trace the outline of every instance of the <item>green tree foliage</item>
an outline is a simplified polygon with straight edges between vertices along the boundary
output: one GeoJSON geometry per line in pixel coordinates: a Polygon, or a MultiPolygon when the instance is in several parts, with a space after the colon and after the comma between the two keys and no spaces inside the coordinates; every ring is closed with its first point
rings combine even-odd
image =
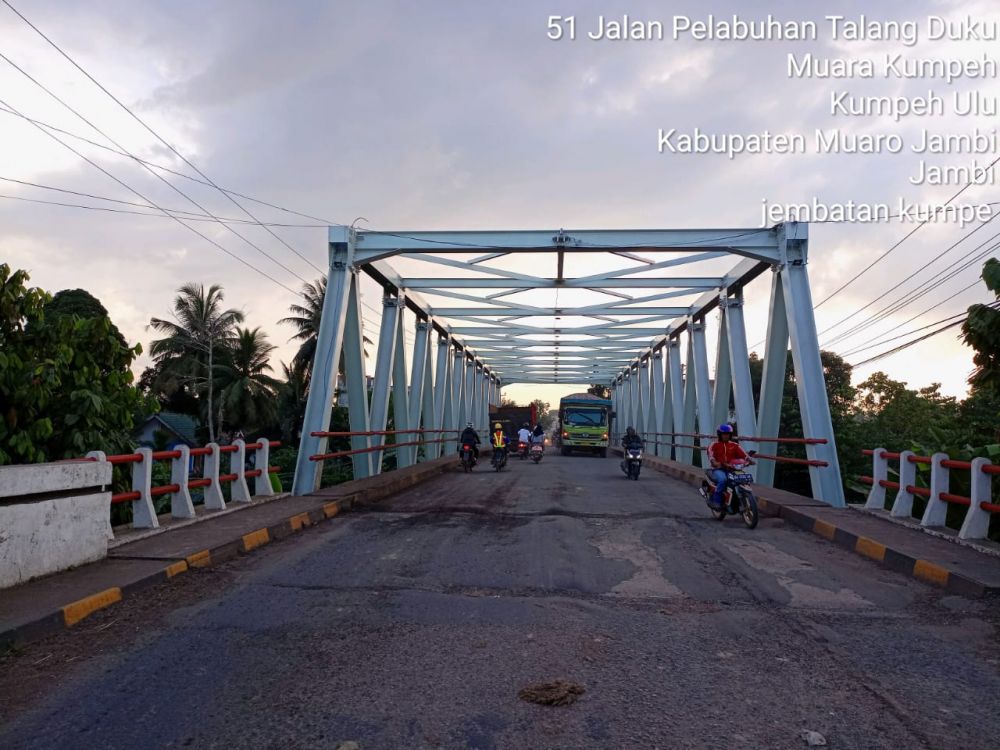
{"type": "MultiPolygon", "coordinates": [[[[1000,394],[1000,311],[994,302],[993,306],[980,304],[974,305],[968,308],[968,317],[962,327],[963,340],[976,351],[973,360],[976,368],[969,379],[969,384],[978,387],[989,387],[1000,394]]],[[[995,294],[1000,303],[1000,261],[992,257],[984,265],[982,276],[988,289],[995,294]]]]}
{"type": "MultiPolygon", "coordinates": [[[[58,291],[45,306],[45,316],[50,322],[57,316],[76,316],[82,319],[94,319],[109,318],[109,313],[100,301],[88,292],[82,289],[73,289],[58,291]]],[[[128,347],[127,341],[116,326],[112,323],[110,327],[111,332],[123,347],[128,347]]]]}
{"type": "Polygon", "coordinates": [[[0,263],[0,456],[0,463],[27,463],[81,456],[92,449],[113,452],[131,449],[130,433],[142,404],[141,392],[132,384],[131,364],[142,349],[127,346],[99,303],[84,314],[57,306],[46,315],[53,298],[40,289],[27,287],[28,274],[0,263]]]}
{"type": "Polygon", "coordinates": [[[271,370],[269,358],[275,347],[268,342],[266,335],[259,327],[251,330],[237,327],[231,347],[224,351],[216,376],[219,393],[219,429],[223,429],[223,418],[235,429],[249,435],[251,431],[259,430],[274,422],[277,415],[276,396],[281,383],[268,374],[271,370]]]}
{"type": "Polygon", "coordinates": [[[212,285],[206,290],[203,285],[187,284],[179,289],[173,305],[174,320],[152,318],[149,326],[165,336],[151,343],[151,353],[163,379],[157,381],[165,391],[182,384],[197,394],[201,403],[201,410],[207,424],[209,441],[215,441],[219,405],[215,403],[216,381],[220,367],[224,365],[226,352],[234,348],[237,325],[243,321],[243,313],[233,309],[223,309],[224,294],[221,285],[212,285]]]}

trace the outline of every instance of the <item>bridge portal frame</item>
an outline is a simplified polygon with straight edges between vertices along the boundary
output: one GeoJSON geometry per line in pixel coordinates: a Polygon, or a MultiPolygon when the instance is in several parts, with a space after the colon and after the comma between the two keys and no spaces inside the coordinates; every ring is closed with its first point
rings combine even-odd
{"type": "MultiPolygon", "coordinates": [[[[329,275],[293,490],[298,495],[317,489],[321,464],[308,458],[326,451],[326,438],[312,434],[327,431],[338,377],[336,364],[344,350],[351,431],[384,431],[391,388],[396,430],[459,429],[468,420],[485,429],[490,405],[499,403],[501,386],[508,383],[608,382],[620,424],[640,421],[646,432],[713,433],[732,395],[741,434],[777,435],[787,353],[790,343],[805,436],[825,438],[828,443],[806,445],[808,458],[827,461],[827,468],[809,467],[814,497],[837,507],[844,501],[808,279],[808,226],[790,222],[767,229],[579,230],[388,232],[331,226],[329,233],[329,275]],[[759,408],[755,411],[742,309],[744,286],[770,269],[773,276],[759,408]],[[370,410],[365,385],[359,277],[362,270],[384,289],[385,296],[370,410]],[[617,299],[581,306],[545,307],[504,301],[505,296],[532,289],[587,289],[617,299]],[[564,275],[566,254],[608,252],[644,265],[574,278],[564,275]],[[514,253],[557,253],[557,276],[547,279],[482,264],[514,253]],[[738,263],[724,275],[683,277],[647,274],[722,256],[734,256],[738,263]],[[388,262],[397,256],[477,273],[470,276],[400,276],[388,262]],[[711,389],[705,334],[708,313],[719,310],[720,333],[715,387],[711,389]],[[534,327],[523,322],[527,317],[583,315],[596,321],[584,327],[534,327]],[[416,337],[410,373],[405,368],[403,309],[416,315],[416,337]],[[421,291],[459,301],[454,307],[432,306],[422,298],[421,291]],[[679,254],[656,262],[641,256],[644,251],[679,254]],[[537,362],[532,349],[555,348],[548,361],[537,362]],[[693,304],[667,305],[668,300],[697,294],[693,304]],[[447,257],[474,251],[485,253],[465,261],[447,257]],[[584,341],[559,340],[562,333],[589,337],[584,341]],[[683,372],[680,357],[683,335],[687,354],[683,372]],[[534,340],[525,337],[550,332],[552,339],[534,340]],[[436,357],[431,342],[438,333],[436,357]]],[[[355,477],[369,476],[380,471],[380,453],[353,455],[355,477]]],[[[691,464],[695,445],[690,438],[676,438],[683,445],[672,452],[677,459],[691,464]]],[[[380,446],[381,436],[353,436],[352,450],[380,446]]],[[[773,464],[764,462],[756,468],[759,483],[773,484],[773,464]]],[[[417,458],[417,448],[399,448],[399,466],[411,465],[417,458]]],[[[427,458],[441,455],[442,443],[426,445],[427,458]]]]}

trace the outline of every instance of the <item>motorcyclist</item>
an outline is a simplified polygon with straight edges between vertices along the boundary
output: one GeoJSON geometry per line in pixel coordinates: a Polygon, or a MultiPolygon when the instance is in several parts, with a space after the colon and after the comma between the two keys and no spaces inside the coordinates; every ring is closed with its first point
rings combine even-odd
{"type": "Polygon", "coordinates": [[[544,446],[545,438],[545,433],[540,423],[535,425],[535,426],[531,434],[531,442],[541,444],[544,446]]]}
{"type": "Polygon", "coordinates": [[[523,423],[518,432],[518,439],[519,443],[524,445],[526,449],[529,446],[532,434],[528,423],[523,423]]]}
{"type": "Polygon", "coordinates": [[[509,439],[503,431],[502,424],[498,422],[493,425],[493,431],[491,434],[491,443],[494,453],[500,452],[498,457],[505,459],[508,445],[509,439]]]}
{"type": "Polygon", "coordinates": [[[627,457],[629,448],[637,448],[641,450],[644,448],[644,440],[639,436],[634,427],[628,426],[625,433],[622,438],[623,458],[621,465],[622,470],[627,473],[627,469],[625,457],[627,457]]]}
{"type": "Polygon", "coordinates": [[[471,445],[474,453],[474,458],[478,461],[480,439],[471,421],[467,423],[460,437],[458,445],[458,451],[461,455],[462,445],[471,445]]]}
{"type": "Polygon", "coordinates": [[[734,434],[733,427],[729,424],[721,424],[717,429],[717,441],[709,445],[708,454],[711,468],[708,473],[715,485],[715,489],[710,499],[710,504],[716,508],[722,508],[727,479],[727,469],[732,469],[732,462],[739,461],[752,463],[747,453],[733,440],[734,434]]]}

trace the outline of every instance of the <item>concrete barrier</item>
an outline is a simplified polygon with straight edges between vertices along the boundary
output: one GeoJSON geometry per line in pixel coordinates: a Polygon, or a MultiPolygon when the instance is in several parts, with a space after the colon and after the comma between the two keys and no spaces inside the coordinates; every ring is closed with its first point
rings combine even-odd
{"type": "Polygon", "coordinates": [[[107,556],[110,527],[108,508],[110,502],[111,464],[96,462],[62,462],[54,463],[0,467],[0,588],[6,588],[45,575],[102,559],[107,556]]]}

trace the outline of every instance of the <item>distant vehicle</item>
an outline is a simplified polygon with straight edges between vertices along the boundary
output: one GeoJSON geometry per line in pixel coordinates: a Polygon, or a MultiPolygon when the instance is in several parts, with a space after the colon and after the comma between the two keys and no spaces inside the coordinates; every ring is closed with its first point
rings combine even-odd
{"type": "Polygon", "coordinates": [[[532,461],[536,464],[540,462],[544,455],[544,449],[542,443],[534,443],[531,447],[530,452],[530,456],[532,461]]]}
{"type": "Polygon", "coordinates": [[[559,413],[561,445],[562,455],[567,456],[574,450],[587,450],[604,457],[608,454],[610,421],[613,415],[611,401],[586,393],[579,393],[564,397],[560,401],[559,413]]]}

